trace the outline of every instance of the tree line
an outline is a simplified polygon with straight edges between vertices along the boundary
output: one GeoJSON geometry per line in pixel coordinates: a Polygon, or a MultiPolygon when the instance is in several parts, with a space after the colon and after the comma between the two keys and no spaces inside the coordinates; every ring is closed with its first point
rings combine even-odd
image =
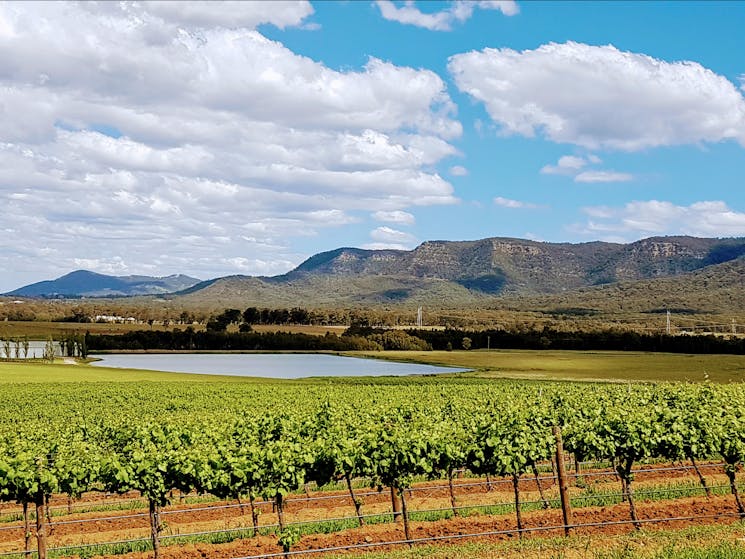
{"type": "Polygon", "coordinates": [[[143,330],[114,335],[104,334],[86,334],[86,343],[89,351],[141,350],[201,351],[224,351],[257,350],[273,351],[284,350],[309,351],[336,351],[377,350],[381,348],[366,338],[355,336],[340,336],[330,333],[322,336],[298,333],[280,332],[250,332],[196,331],[188,326],[185,330],[175,329],[171,331],[143,330]]]}
{"type": "MultiPolygon", "coordinates": [[[[745,338],[705,335],[675,335],[644,333],[622,330],[608,329],[585,331],[564,331],[545,327],[537,330],[527,330],[496,329],[477,331],[468,331],[452,329],[440,330],[406,330],[410,335],[423,339],[435,350],[445,350],[463,347],[464,338],[468,338],[470,349],[515,349],[596,350],[635,351],[704,354],[745,354],[745,338]]],[[[356,329],[357,336],[362,334],[356,329]]]]}
{"type": "Polygon", "coordinates": [[[409,350],[498,349],[608,350],[708,354],[745,354],[745,339],[710,335],[681,335],[647,334],[618,330],[605,330],[568,332],[545,328],[533,331],[498,329],[480,331],[455,329],[435,330],[414,329],[406,330],[394,330],[354,325],[340,335],[329,333],[324,335],[284,332],[258,332],[252,331],[230,332],[218,329],[197,332],[191,327],[169,331],[143,330],[117,334],[87,334],[79,343],[88,351],[140,350],[220,351],[243,350],[350,351],[409,350]]]}

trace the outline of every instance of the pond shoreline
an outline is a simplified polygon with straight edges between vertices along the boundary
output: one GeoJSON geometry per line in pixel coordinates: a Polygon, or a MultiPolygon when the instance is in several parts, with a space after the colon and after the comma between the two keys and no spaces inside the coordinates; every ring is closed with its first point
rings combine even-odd
{"type": "Polygon", "coordinates": [[[146,354],[154,355],[163,354],[255,354],[310,354],[341,355],[346,355],[350,353],[345,351],[327,350],[195,350],[177,350],[151,349],[125,350],[119,349],[117,350],[98,350],[90,352],[89,355],[114,355],[125,354],[129,355],[146,354]]]}
{"type": "Polygon", "coordinates": [[[283,352],[249,351],[224,352],[220,351],[196,352],[147,352],[134,352],[98,353],[89,355],[90,365],[96,367],[147,370],[167,372],[245,377],[259,377],[273,379],[297,379],[313,377],[368,377],[448,374],[466,372],[465,368],[379,359],[371,359],[369,355],[353,355],[336,352],[313,352],[287,351],[283,352]]]}

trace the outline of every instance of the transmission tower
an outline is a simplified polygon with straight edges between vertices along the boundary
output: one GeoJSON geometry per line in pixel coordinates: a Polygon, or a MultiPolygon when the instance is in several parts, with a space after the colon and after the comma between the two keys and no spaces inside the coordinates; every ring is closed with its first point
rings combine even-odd
{"type": "Polygon", "coordinates": [[[666,315],[666,334],[669,335],[671,334],[671,314],[669,310],[667,310],[666,315]]]}
{"type": "Polygon", "coordinates": [[[422,307],[420,306],[417,311],[417,327],[421,328],[423,324],[423,314],[422,307]]]}

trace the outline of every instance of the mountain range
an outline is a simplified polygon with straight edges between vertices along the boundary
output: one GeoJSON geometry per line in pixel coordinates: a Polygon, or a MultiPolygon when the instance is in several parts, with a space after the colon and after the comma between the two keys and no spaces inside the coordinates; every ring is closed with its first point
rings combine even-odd
{"type": "Polygon", "coordinates": [[[722,275],[724,284],[742,287],[742,278],[730,268],[720,268],[726,263],[734,263],[734,270],[745,265],[745,238],[723,239],[687,237],[654,237],[627,244],[601,242],[579,243],[551,243],[509,238],[490,238],[473,241],[427,241],[411,251],[341,248],[313,256],[285,275],[271,277],[230,276],[201,283],[179,294],[179,299],[186,302],[214,305],[303,306],[423,305],[446,307],[466,305],[492,305],[497,302],[550,297],[557,300],[580,293],[586,298],[602,298],[610,285],[629,285],[644,281],[653,282],[645,289],[650,294],[655,293],[654,282],[664,279],[680,278],[681,285],[667,295],[685,292],[689,275],[704,271],[715,276],[722,275]]]}
{"type": "MultiPolygon", "coordinates": [[[[739,296],[745,283],[745,238],[703,238],[680,236],[676,237],[654,237],[627,244],[602,242],[577,243],[552,243],[510,238],[490,238],[472,241],[428,241],[410,251],[342,248],[314,255],[288,273],[274,277],[228,276],[201,282],[185,276],[115,278],[79,271],[50,282],[42,282],[16,290],[11,294],[28,296],[51,295],[101,296],[177,292],[168,296],[185,304],[243,308],[254,305],[263,307],[316,306],[418,305],[449,307],[465,305],[493,305],[499,300],[516,306],[527,298],[534,304],[550,305],[562,301],[575,304],[579,301],[590,306],[609,297],[623,298],[620,292],[635,290],[655,304],[683,304],[709,308],[709,303],[697,304],[697,298],[712,294],[705,286],[714,286],[739,296]],[[111,278],[112,283],[105,283],[102,278],[111,278]]],[[[720,297],[710,303],[723,302],[720,297]]]]}
{"type": "Polygon", "coordinates": [[[25,286],[10,292],[5,295],[24,297],[115,297],[139,295],[153,295],[171,293],[186,289],[200,282],[201,280],[180,274],[163,277],[137,276],[111,276],[84,270],[77,270],[54,280],[42,281],[25,286]]]}

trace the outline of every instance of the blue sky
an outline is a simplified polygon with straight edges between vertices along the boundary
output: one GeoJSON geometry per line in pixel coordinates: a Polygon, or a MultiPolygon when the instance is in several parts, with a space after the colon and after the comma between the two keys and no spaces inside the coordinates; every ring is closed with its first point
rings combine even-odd
{"type": "Polygon", "coordinates": [[[202,278],[233,274],[272,275],[286,271],[314,253],[343,246],[410,249],[429,239],[458,240],[502,236],[557,242],[630,241],[654,235],[745,236],[745,60],[745,2],[359,2],[21,3],[0,5],[0,56],[6,63],[0,74],[0,202],[5,208],[0,237],[0,292],[81,268],[118,275],[187,273],[202,278]]]}

